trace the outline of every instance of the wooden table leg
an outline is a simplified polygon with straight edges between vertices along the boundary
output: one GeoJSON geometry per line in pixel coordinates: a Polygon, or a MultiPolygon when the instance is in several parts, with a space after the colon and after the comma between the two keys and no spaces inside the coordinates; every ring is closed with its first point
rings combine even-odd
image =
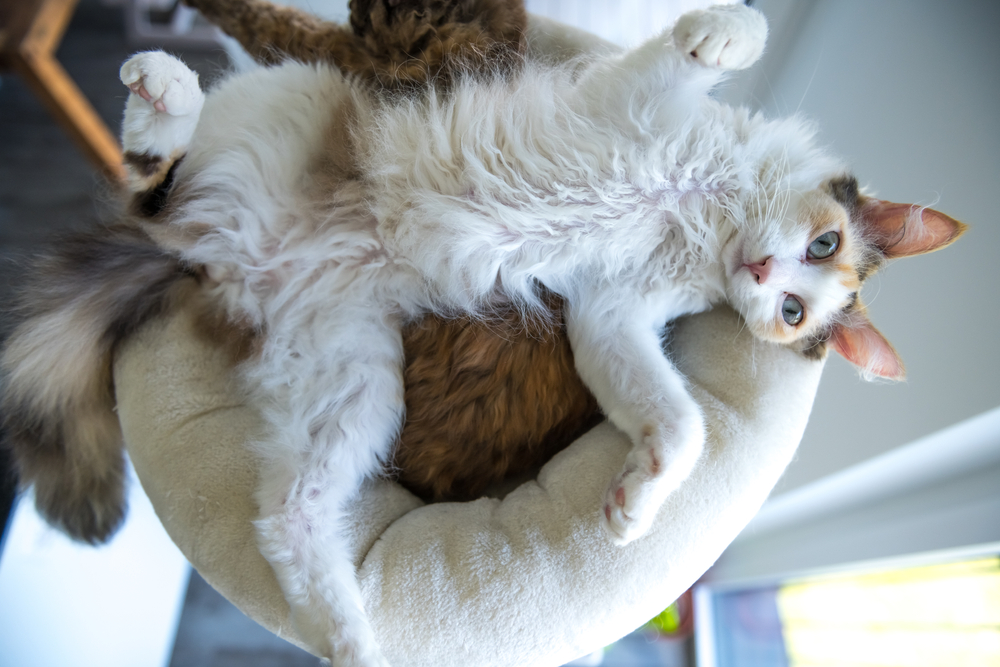
{"type": "Polygon", "coordinates": [[[13,62],[13,67],[71,137],[89,160],[98,166],[105,175],[117,180],[124,179],[121,150],[117,141],[111,134],[102,120],[61,66],[53,57],[46,55],[28,55],[13,62]]]}
{"type": "Polygon", "coordinates": [[[108,177],[120,181],[125,178],[120,147],[92,106],[53,56],[78,0],[0,0],[0,65],[18,73],[90,160],[108,177]]]}

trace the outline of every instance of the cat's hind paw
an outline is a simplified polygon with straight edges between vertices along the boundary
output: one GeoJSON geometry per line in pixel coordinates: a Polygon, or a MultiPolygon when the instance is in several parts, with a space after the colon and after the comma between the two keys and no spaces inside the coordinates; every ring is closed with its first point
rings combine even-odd
{"type": "Polygon", "coordinates": [[[738,70],[748,68],[758,60],[763,53],[768,31],[766,19],[760,12],[743,5],[724,5],[693,11],[683,15],[676,23],[673,32],[676,47],[704,66],[724,70],[738,70]]]}
{"type": "Polygon", "coordinates": [[[200,112],[204,97],[199,85],[198,76],[180,60],[163,52],[155,51],[137,54],[125,62],[120,69],[120,79],[133,93],[152,106],[155,111],[173,116],[184,116],[200,112]]]}

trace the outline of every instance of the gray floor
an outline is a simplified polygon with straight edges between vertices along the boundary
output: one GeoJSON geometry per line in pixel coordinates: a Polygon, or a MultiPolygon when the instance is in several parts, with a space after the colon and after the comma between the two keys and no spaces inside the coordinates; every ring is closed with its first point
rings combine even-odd
{"type": "MultiPolygon", "coordinates": [[[[108,187],[26,87],[16,77],[5,75],[0,81],[0,306],[7,304],[26,257],[58,234],[107,219],[112,195],[108,187]]],[[[190,583],[174,647],[172,667],[292,667],[317,665],[320,661],[255,625],[194,573],[190,583]]],[[[120,63],[139,48],[126,44],[122,9],[100,5],[96,0],[82,0],[57,55],[60,61],[101,115],[116,136],[126,93],[116,77],[120,63]]],[[[638,633],[615,645],[605,656],[606,667],[670,667],[688,664],[689,644],[669,641],[638,633]]],[[[179,55],[200,74],[203,86],[218,76],[228,64],[222,50],[169,49],[179,55]]],[[[0,333],[7,319],[0,314],[0,333]]]]}

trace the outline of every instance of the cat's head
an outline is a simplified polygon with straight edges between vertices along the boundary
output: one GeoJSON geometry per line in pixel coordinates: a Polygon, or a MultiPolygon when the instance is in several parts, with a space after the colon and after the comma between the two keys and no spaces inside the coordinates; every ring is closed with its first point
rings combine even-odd
{"type": "Polygon", "coordinates": [[[887,260],[930,252],[948,245],[964,232],[966,226],[936,211],[907,204],[890,203],[860,194],[855,178],[842,176],[831,179],[812,191],[788,193],[780,202],[749,213],[747,224],[727,242],[724,253],[728,300],[742,314],[751,332],[760,339],[792,345],[808,356],[821,357],[828,345],[858,367],[866,377],[902,378],[905,372],[899,356],[888,341],[873,327],[858,296],[863,282],[887,260]]]}

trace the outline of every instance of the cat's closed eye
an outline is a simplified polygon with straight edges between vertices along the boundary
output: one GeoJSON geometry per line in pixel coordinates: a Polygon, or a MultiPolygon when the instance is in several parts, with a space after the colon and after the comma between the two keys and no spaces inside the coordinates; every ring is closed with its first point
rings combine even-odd
{"type": "Polygon", "coordinates": [[[807,252],[807,257],[811,259],[824,259],[829,257],[835,253],[839,246],[840,242],[840,235],[836,232],[831,231],[823,234],[815,239],[808,247],[807,252]]]}
{"type": "Polygon", "coordinates": [[[785,322],[791,326],[796,326],[802,322],[804,315],[804,308],[800,301],[795,297],[791,295],[787,295],[782,306],[782,316],[785,322]]]}

